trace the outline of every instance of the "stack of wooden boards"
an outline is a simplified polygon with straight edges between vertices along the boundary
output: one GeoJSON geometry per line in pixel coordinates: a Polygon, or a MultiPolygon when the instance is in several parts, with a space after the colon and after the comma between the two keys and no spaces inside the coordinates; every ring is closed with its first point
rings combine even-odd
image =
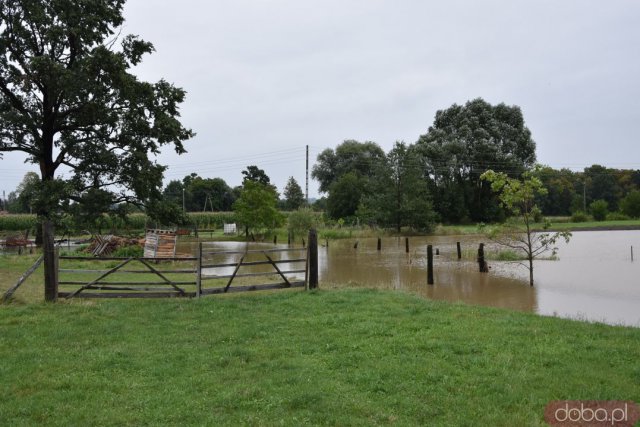
{"type": "Polygon", "coordinates": [[[155,258],[168,258],[175,257],[176,253],[176,247],[177,235],[175,230],[165,230],[153,229],[151,230],[147,230],[146,234],[144,252],[144,257],[155,258]]]}

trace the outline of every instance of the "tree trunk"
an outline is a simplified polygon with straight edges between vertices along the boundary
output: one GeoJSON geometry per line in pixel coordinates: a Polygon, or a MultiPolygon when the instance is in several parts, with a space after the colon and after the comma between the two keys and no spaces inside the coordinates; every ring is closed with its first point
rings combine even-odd
{"type": "Polygon", "coordinates": [[[529,264],[530,282],[530,286],[534,286],[533,266],[533,259],[530,255],[529,257],[529,264]]]}
{"type": "Polygon", "coordinates": [[[52,221],[49,219],[44,219],[42,222],[43,246],[44,276],[44,285],[45,301],[56,301],[58,296],[58,290],[57,269],[55,257],[54,236],[54,229],[52,221]]]}

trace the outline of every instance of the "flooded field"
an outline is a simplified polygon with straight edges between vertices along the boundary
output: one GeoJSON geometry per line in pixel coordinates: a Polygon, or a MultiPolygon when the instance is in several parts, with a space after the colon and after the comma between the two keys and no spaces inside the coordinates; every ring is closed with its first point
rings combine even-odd
{"type": "MultiPolygon", "coordinates": [[[[636,326],[640,326],[640,231],[575,232],[569,244],[560,243],[557,261],[540,260],[534,263],[535,287],[529,287],[527,269],[515,263],[488,261],[491,269],[488,274],[479,273],[476,263],[470,258],[458,262],[456,252],[456,242],[460,241],[464,252],[469,256],[476,251],[481,240],[480,236],[450,236],[416,237],[410,239],[410,253],[405,253],[404,238],[383,238],[382,250],[377,252],[377,239],[360,239],[357,249],[352,248],[356,240],[335,240],[329,242],[329,247],[319,247],[320,286],[369,286],[410,291],[432,299],[455,301],[533,312],[545,315],[552,315],[636,326]],[[426,285],[426,247],[429,243],[439,250],[440,255],[434,257],[434,285],[426,285]],[[636,261],[631,261],[631,245],[637,249],[636,261]]],[[[218,243],[213,246],[228,250],[247,248],[246,243],[218,243]]],[[[254,243],[249,248],[259,248],[254,243]]]]}

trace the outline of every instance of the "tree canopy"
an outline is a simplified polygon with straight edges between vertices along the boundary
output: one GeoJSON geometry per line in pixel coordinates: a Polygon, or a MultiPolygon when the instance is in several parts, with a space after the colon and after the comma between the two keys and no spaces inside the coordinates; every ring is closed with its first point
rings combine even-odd
{"type": "Polygon", "coordinates": [[[51,221],[69,201],[76,203],[87,202],[87,192],[101,190],[101,198],[90,197],[93,202],[101,201],[100,206],[93,206],[95,213],[121,202],[130,202],[152,207],[158,204],[164,167],[148,157],[159,153],[162,145],[172,145],[179,154],[184,152],[183,142],[193,136],[193,132],[183,127],[179,120],[179,105],[184,101],[185,91],[163,80],[153,83],[141,81],[128,70],[140,63],[143,55],[154,51],[153,45],[132,35],[120,36],[117,29],[125,22],[122,13],[124,0],[3,0],[0,4],[0,152],[17,151],[25,153],[28,161],[36,165],[40,173],[39,203],[35,208],[44,225],[45,261],[45,297],[54,299],[53,278],[53,227],[51,221]],[[64,167],[67,179],[62,180],[57,172],[64,167]]]}
{"type": "Polygon", "coordinates": [[[464,208],[444,205],[439,211],[443,218],[449,216],[448,209],[458,213],[459,217],[454,220],[461,220],[466,217],[478,221],[485,221],[499,217],[497,201],[493,198],[489,185],[480,179],[480,174],[489,169],[505,173],[511,177],[516,177],[535,164],[535,144],[528,129],[525,125],[522,113],[518,106],[508,106],[502,103],[494,106],[479,98],[468,102],[463,106],[455,104],[447,109],[438,111],[433,124],[426,133],[419,138],[416,147],[421,154],[426,172],[431,179],[438,199],[442,197],[450,203],[454,203],[464,200],[464,208]]]}
{"type": "Polygon", "coordinates": [[[284,206],[286,210],[292,211],[301,208],[305,203],[305,198],[302,189],[294,177],[290,177],[288,180],[283,192],[285,200],[284,206]]]}

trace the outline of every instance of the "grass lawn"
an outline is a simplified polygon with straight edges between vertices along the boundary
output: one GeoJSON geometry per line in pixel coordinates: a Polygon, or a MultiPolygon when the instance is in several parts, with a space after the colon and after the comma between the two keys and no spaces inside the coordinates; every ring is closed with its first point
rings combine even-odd
{"type": "Polygon", "coordinates": [[[365,290],[303,292],[298,290],[193,299],[81,301],[53,304],[11,304],[0,307],[0,419],[4,425],[381,425],[451,425],[542,426],[546,402],[557,399],[640,400],[640,329],[608,326],[487,308],[430,301],[402,293],[365,290]]]}

